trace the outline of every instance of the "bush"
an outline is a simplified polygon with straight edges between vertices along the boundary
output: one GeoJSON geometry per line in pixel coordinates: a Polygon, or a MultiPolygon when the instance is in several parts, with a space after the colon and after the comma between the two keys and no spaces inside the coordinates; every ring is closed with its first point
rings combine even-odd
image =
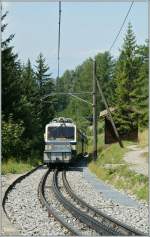
{"type": "Polygon", "coordinates": [[[21,120],[19,123],[15,123],[13,120],[12,116],[10,114],[8,121],[2,121],[2,156],[3,160],[8,160],[8,159],[10,156],[18,158],[21,154],[21,148],[23,145],[23,143],[21,137],[23,133],[24,130],[23,123],[21,120]]]}
{"type": "Polygon", "coordinates": [[[25,163],[21,161],[20,162],[16,161],[14,157],[10,157],[10,159],[9,160],[2,163],[2,175],[4,175],[8,173],[18,174],[26,172],[32,169],[33,168],[29,163],[25,163]]]}

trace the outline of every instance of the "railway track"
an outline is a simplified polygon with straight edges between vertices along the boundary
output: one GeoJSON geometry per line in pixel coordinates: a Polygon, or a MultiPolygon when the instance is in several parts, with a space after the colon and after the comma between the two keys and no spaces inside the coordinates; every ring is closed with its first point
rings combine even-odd
{"type": "Polygon", "coordinates": [[[38,165],[37,167],[22,175],[12,182],[11,186],[10,184],[9,186],[6,190],[2,201],[2,206],[5,213],[8,219],[10,219],[8,214],[5,208],[5,204],[7,200],[9,192],[11,192],[11,191],[15,186],[15,185],[19,183],[24,179],[33,173],[38,169],[44,165],[38,165]]]}
{"type": "MultiPolygon", "coordinates": [[[[102,212],[97,210],[93,207],[88,204],[80,198],[74,193],[69,184],[66,178],[66,171],[62,171],[62,180],[64,188],[70,197],[71,198],[66,198],[66,195],[63,194],[62,188],[60,188],[58,176],[60,171],[57,168],[53,173],[52,185],[52,189],[56,197],[62,206],[70,212],[71,212],[74,217],[79,220],[87,226],[87,228],[91,229],[95,231],[97,235],[105,235],[109,236],[113,235],[118,236],[122,235],[123,236],[132,236],[130,235],[139,236],[145,236],[145,233],[143,233],[132,228],[108,216],[102,212]]],[[[49,169],[43,177],[39,185],[39,187],[38,191],[40,200],[43,206],[47,208],[48,213],[53,215],[56,220],[57,220],[64,226],[68,229],[71,234],[80,236],[83,235],[81,230],[75,228],[71,225],[67,223],[65,219],[61,216],[58,213],[51,205],[47,200],[45,196],[45,193],[44,188],[48,175],[53,171],[49,169]]]]}
{"type": "MultiPolygon", "coordinates": [[[[83,223],[85,229],[90,230],[90,233],[96,233],[96,235],[115,236],[146,236],[146,234],[141,232],[122,223],[107,215],[88,204],[83,200],[72,190],[66,177],[66,170],[61,170],[63,171],[57,169],[53,170],[51,168],[46,171],[41,180],[38,186],[38,196],[42,206],[46,208],[50,217],[51,215],[58,221],[73,235],[79,236],[86,235],[87,232],[82,231],[81,227],[83,223]],[[51,202],[47,198],[45,194],[45,190],[46,182],[50,173],[52,176],[52,182],[51,187],[54,194],[56,198],[62,206],[78,220],[82,224],[76,227],[72,224],[68,223],[65,217],[61,215],[55,207],[51,205],[51,202]]],[[[9,219],[9,215],[5,208],[5,203],[7,199],[9,193],[15,186],[18,183],[41,167],[43,166],[41,165],[32,170],[16,179],[8,188],[5,193],[2,203],[4,211],[9,219]]],[[[49,188],[49,186],[46,187],[49,188]]]]}
{"type": "Polygon", "coordinates": [[[139,236],[143,236],[146,234],[144,233],[139,231],[129,226],[124,224],[117,220],[96,209],[87,203],[75,194],[71,188],[66,178],[66,171],[63,171],[62,174],[63,183],[65,188],[67,192],[74,201],[83,208],[92,216],[98,220],[104,227],[105,225],[106,230],[111,233],[111,232],[116,235],[130,236],[133,235],[139,236]]]}
{"type": "Polygon", "coordinates": [[[82,234],[72,226],[67,223],[64,218],[59,215],[56,209],[55,210],[52,206],[47,200],[45,196],[45,189],[44,191],[46,181],[48,176],[51,171],[50,168],[44,175],[41,180],[38,188],[38,193],[40,201],[43,207],[46,207],[47,210],[49,215],[53,215],[55,219],[61,223],[61,225],[62,225],[68,229],[71,234],[79,236],[82,234]]]}

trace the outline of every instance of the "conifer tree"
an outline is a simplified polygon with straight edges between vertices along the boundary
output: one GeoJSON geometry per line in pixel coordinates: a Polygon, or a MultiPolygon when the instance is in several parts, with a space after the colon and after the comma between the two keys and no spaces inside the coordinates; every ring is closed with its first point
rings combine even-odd
{"type": "Polygon", "coordinates": [[[40,53],[36,61],[36,69],[35,76],[38,87],[37,103],[36,104],[38,112],[37,110],[37,112],[39,119],[39,127],[40,125],[42,130],[48,122],[53,118],[54,114],[54,97],[52,96],[45,98],[43,97],[48,94],[49,94],[54,91],[54,85],[53,81],[51,77],[51,73],[47,72],[49,71],[49,68],[47,64],[46,65],[46,60],[42,54],[43,53],[40,53]]]}
{"type": "MultiPolygon", "coordinates": [[[[13,47],[9,45],[15,34],[11,34],[8,38],[4,39],[2,39],[2,111],[4,119],[7,119],[9,116],[9,114],[13,114],[13,115],[17,120],[18,116],[18,113],[17,109],[20,105],[21,95],[22,97],[21,84],[21,79],[20,81],[21,75],[21,68],[20,64],[18,60],[18,55],[13,53],[13,47]]],[[[3,33],[7,25],[3,23],[4,20],[7,15],[8,12],[4,13],[1,18],[2,22],[1,29],[2,33],[3,33]]]]}
{"type": "Polygon", "coordinates": [[[135,88],[132,94],[133,96],[133,100],[134,106],[139,112],[138,120],[141,128],[146,127],[148,127],[148,77],[149,73],[148,66],[148,54],[149,56],[148,47],[148,42],[146,42],[147,44],[142,46],[138,46],[137,53],[137,59],[139,67],[139,71],[137,79],[136,78],[135,88]]]}
{"type": "Polygon", "coordinates": [[[46,64],[46,60],[43,55],[44,54],[40,53],[36,61],[36,72],[35,72],[37,83],[39,87],[40,91],[40,94],[43,95],[45,94],[45,90],[43,89],[47,88],[45,86],[48,82],[52,85],[53,83],[52,82],[51,73],[48,73],[49,69],[48,65],[46,64]]]}
{"type": "MultiPolygon", "coordinates": [[[[9,37],[4,40],[2,38],[1,46],[3,50],[7,48],[8,50],[8,46],[10,42],[11,42],[14,37],[14,34],[10,34],[9,37]]],[[[8,11],[6,11],[3,15],[2,13],[1,20],[2,24],[1,25],[1,32],[3,33],[8,24],[7,23],[3,23],[5,19],[6,15],[7,17],[8,11]]],[[[1,8],[1,13],[2,11],[2,6],[1,8]]],[[[13,48],[11,47],[10,47],[11,49],[13,48]]]]}
{"type": "MultiPolygon", "coordinates": [[[[113,61],[111,56],[109,52],[103,52],[105,53],[100,53],[96,55],[95,60],[96,58],[96,76],[99,81],[104,94],[105,98],[107,98],[107,101],[108,103],[110,107],[112,103],[113,91],[113,75],[114,61],[113,61]]],[[[103,103],[99,94],[99,92],[97,95],[98,113],[104,109],[105,109],[104,103],[103,103]]]]}
{"type": "Polygon", "coordinates": [[[28,59],[27,63],[22,68],[22,87],[24,91],[24,95],[25,93],[26,95],[27,96],[29,100],[33,98],[31,97],[34,97],[37,89],[37,85],[36,83],[34,71],[31,64],[30,59],[28,59]]]}
{"type": "Polygon", "coordinates": [[[27,63],[26,64],[22,66],[21,79],[22,94],[23,100],[23,104],[22,102],[23,107],[23,111],[20,112],[21,115],[23,112],[23,117],[24,123],[26,128],[24,133],[25,137],[28,137],[29,139],[33,139],[34,136],[38,136],[37,135],[36,133],[38,129],[37,128],[38,124],[36,112],[36,97],[38,93],[38,86],[37,86],[34,73],[30,60],[28,59],[27,63]]]}
{"type": "MultiPolygon", "coordinates": [[[[2,40],[2,68],[2,119],[3,117],[2,126],[3,145],[2,150],[3,160],[5,161],[11,157],[19,158],[22,153],[23,157],[23,151],[21,151],[22,145],[24,144],[22,141],[23,137],[22,136],[25,129],[22,117],[20,115],[19,111],[23,111],[22,103],[21,103],[23,96],[22,97],[21,78],[21,66],[16,53],[14,55],[13,48],[10,44],[15,34],[11,34],[8,38],[2,40]],[[11,138],[10,136],[11,133],[11,138]]],[[[8,13],[8,11],[1,16],[2,23],[1,27],[1,31],[3,34],[8,24],[3,23],[8,13]]]]}
{"type": "MultiPolygon", "coordinates": [[[[61,92],[66,92],[64,91],[71,92],[90,92],[92,93],[93,89],[93,61],[90,57],[89,59],[85,60],[81,65],[77,66],[75,70],[67,70],[59,80],[57,78],[57,90],[61,92]]],[[[109,53],[105,51],[104,53],[100,53],[96,55],[96,75],[101,84],[104,93],[110,105],[112,100],[113,92],[113,79],[112,75],[114,66],[114,63],[109,53]]],[[[59,115],[64,114],[73,118],[77,122],[81,125],[81,122],[87,125],[92,117],[92,106],[85,103],[74,98],[66,96],[60,96],[60,103],[58,108],[60,112],[59,115]],[[62,105],[62,107],[59,106],[62,105]]],[[[99,112],[105,108],[100,96],[97,92],[97,116],[99,112]]],[[[92,103],[92,94],[85,94],[83,93],[78,96],[92,103]]]]}
{"type": "Polygon", "coordinates": [[[116,101],[115,106],[117,105],[117,110],[115,114],[115,119],[119,126],[119,131],[124,134],[129,132],[136,127],[137,127],[137,117],[136,113],[133,112],[133,91],[135,88],[136,79],[137,79],[138,69],[136,61],[136,42],[134,34],[132,28],[131,24],[129,23],[126,36],[125,37],[123,46],[121,50],[120,56],[116,66],[115,83],[116,88],[115,91],[115,97],[116,101]]]}

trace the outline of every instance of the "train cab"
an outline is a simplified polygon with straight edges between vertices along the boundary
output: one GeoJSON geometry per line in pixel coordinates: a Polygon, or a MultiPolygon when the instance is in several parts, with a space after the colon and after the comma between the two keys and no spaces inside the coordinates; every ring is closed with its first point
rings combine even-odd
{"type": "Polygon", "coordinates": [[[72,158],[73,148],[75,149],[75,147],[73,147],[76,143],[76,127],[71,120],[66,120],[62,118],[58,118],[60,119],[54,119],[53,121],[46,125],[45,132],[45,144],[44,159],[44,163],[57,163],[59,162],[68,163],[70,162],[72,158]]]}

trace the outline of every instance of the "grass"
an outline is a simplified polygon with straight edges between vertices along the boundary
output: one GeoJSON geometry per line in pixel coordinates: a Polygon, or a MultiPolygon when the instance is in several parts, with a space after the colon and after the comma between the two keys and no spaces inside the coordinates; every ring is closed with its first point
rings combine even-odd
{"type": "Polygon", "coordinates": [[[13,158],[11,159],[10,159],[6,162],[2,162],[1,171],[2,175],[4,175],[10,173],[14,174],[18,174],[26,172],[30,170],[35,166],[28,162],[17,161],[13,158]]]}
{"type": "MultiPolygon", "coordinates": [[[[96,174],[96,176],[107,183],[111,184],[112,185],[118,189],[132,194],[136,196],[139,200],[140,199],[148,201],[148,177],[144,176],[145,175],[135,173],[135,172],[130,170],[128,165],[123,159],[124,154],[128,151],[127,146],[129,145],[136,144],[130,141],[124,141],[124,148],[121,148],[117,143],[107,146],[101,143],[104,141],[102,133],[101,135],[99,135],[98,151],[100,151],[98,157],[97,161],[89,160],[89,165],[88,163],[89,168],[92,172],[96,174]]],[[[147,135],[147,131],[143,131],[140,135],[140,146],[142,147],[146,145],[147,143],[147,138],[146,140],[147,135]]],[[[89,148],[92,152],[92,144],[90,144],[89,148]]],[[[90,143],[92,141],[91,137],[90,139],[90,143]]]]}
{"type": "Polygon", "coordinates": [[[138,136],[139,140],[139,146],[143,148],[143,147],[148,146],[148,131],[149,133],[148,129],[146,129],[144,130],[140,132],[139,132],[138,136]]]}
{"type": "MultiPolygon", "coordinates": [[[[104,145],[103,140],[104,142],[104,134],[98,134],[98,152],[100,152],[104,149],[104,145]]],[[[93,136],[89,135],[91,136],[88,136],[88,145],[87,149],[88,153],[92,153],[93,149],[93,136]]]]}
{"type": "Polygon", "coordinates": [[[148,158],[149,152],[144,152],[142,155],[144,159],[145,157],[148,161],[148,158]]]}

